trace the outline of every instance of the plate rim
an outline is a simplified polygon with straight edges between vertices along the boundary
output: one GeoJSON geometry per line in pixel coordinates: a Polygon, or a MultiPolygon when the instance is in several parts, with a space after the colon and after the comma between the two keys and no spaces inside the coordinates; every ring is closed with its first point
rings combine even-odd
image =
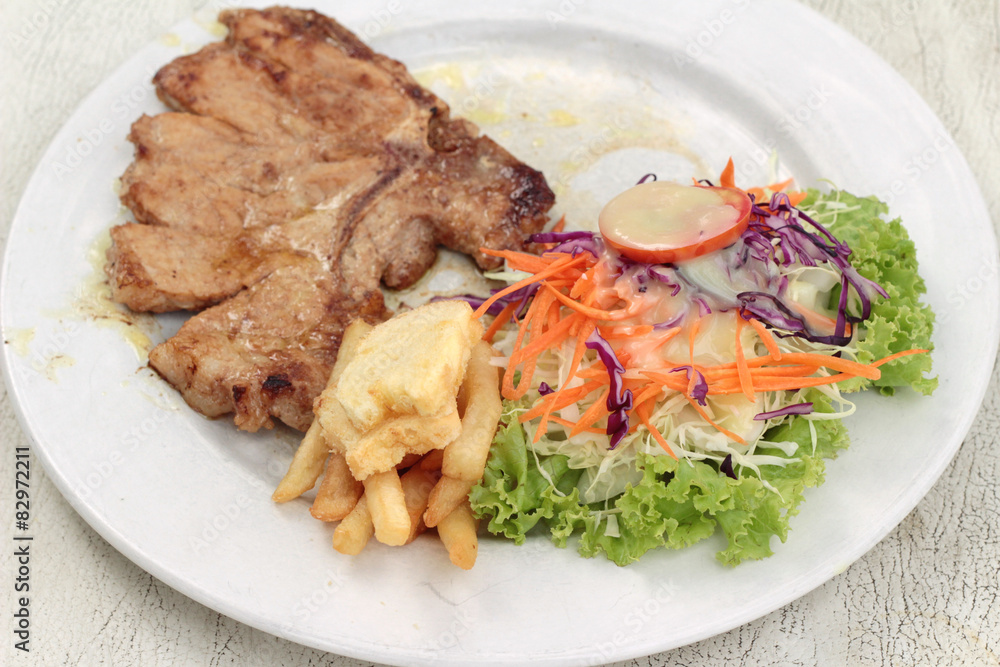
{"type": "MultiPolygon", "coordinates": [[[[275,630],[248,619],[244,612],[220,599],[206,601],[205,591],[192,586],[159,562],[148,560],[123,533],[108,523],[73,490],[63,475],[53,475],[50,471],[60,469],[44,445],[38,439],[25,411],[24,399],[12,371],[13,349],[5,343],[2,364],[5,381],[17,419],[32,445],[32,454],[41,461],[49,477],[69,504],[92,528],[132,562],[186,596],[233,618],[275,634],[275,630]]],[[[39,182],[38,173],[52,161],[58,149],[73,132],[72,124],[80,109],[105,95],[115,79],[157,46],[151,42],[127,58],[81,100],[49,143],[27,183],[11,221],[4,249],[0,280],[4,286],[0,297],[5,304],[9,285],[10,251],[16,231],[25,226],[22,222],[30,195],[39,182]]],[[[978,413],[988,387],[990,376],[988,372],[980,377],[974,392],[976,409],[964,415],[956,445],[948,451],[945,463],[921,480],[923,489],[914,504],[898,499],[893,503],[897,510],[884,521],[886,529],[853,547],[849,563],[855,562],[894,529],[923,498],[944,472],[960,447],[978,413]]],[[[866,51],[866,57],[890,73],[922,106],[921,113],[947,131],[933,111],[902,77],[873,51],[837,25],[805,6],[779,0],[775,4],[794,5],[795,9],[811,14],[828,27],[840,32],[839,37],[854,41],[854,48],[866,51]]],[[[836,576],[835,572],[818,581],[811,580],[800,587],[804,590],[789,599],[773,605],[766,604],[751,612],[732,629],[786,605],[836,576]]],[[[958,168],[969,175],[969,184],[977,193],[976,207],[990,220],[980,189],[963,155],[957,149],[951,159],[959,161],[958,168]]],[[[302,644],[326,651],[335,650],[325,646],[317,646],[306,637],[293,632],[278,634],[302,644]]],[[[994,350],[1000,342],[1000,321],[993,317],[988,335],[994,350]]],[[[714,629],[683,640],[677,647],[720,633],[714,629]]],[[[601,658],[610,660],[636,657],[631,648],[601,658]]],[[[341,654],[370,660],[373,653],[348,651],[341,654]]],[[[6,332],[6,309],[0,309],[0,331],[6,332]]],[[[557,656],[553,662],[542,659],[547,664],[573,664],[557,656]]],[[[653,643],[642,644],[642,649],[664,650],[653,643]]],[[[381,655],[377,659],[398,659],[406,656],[381,655]]],[[[993,246],[996,251],[996,234],[989,225],[993,246]]],[[[590,655],[572,656],[564,653],[565,659],[573,660],[590,655]]],[[[191,18],[177,25],[191,23],[191,18]]]]}

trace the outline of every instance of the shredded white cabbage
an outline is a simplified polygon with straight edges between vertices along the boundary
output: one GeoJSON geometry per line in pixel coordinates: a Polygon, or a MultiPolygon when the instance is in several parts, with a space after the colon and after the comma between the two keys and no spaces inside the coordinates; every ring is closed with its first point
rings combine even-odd
{"type": "MultiPolygon", "coordinates": [[[[756,393],[754,402],[742,394],[708,396],[703,411],[714,424],[707,421],[683,394],[664,389],[648,419],[678,458],[722,463],[729,456],[735,470],[746,469],[759,473],[760,466],[788,465],[800,451],[795,443],[764,440],[765,431],[792,418],[787,416],[761,420],[754,417],[805,402],[805,390],[756,393]],[[765,449],[778,449],[785,457],[757,453],[765,449]],[[744,440],[744,445],[720,431],[720,427],[744,440]]],[[[583,470],[578,485],[581,500],[587,504],[608,501],[642,478],[635,464],[638,454],[669,455],[645,425],[638,424],[611,450],[604,419],[575,434],[572,428],[596,400],[602,400],[598,390],[583,399],[552,412],[545,432],[537,436],[538,418],[524,424],[533,456],[564,455],[570,468],[583,470]]],[[[617,348],[626,351],[632,359],[647,354],[711,365],[735,361],[735,311],[722,312],[702,317],[703,329],[692,345],[684,333],[665,343],[636,340],[615,341],[617,348]]],[[[829,306],[831,291],[841,284],[836,272],[826,267],[794,265],[780,268],[780,277],[788,282],[787,298],[814,313],[835,317],[829,306]]],[[[558,348],[539,354],[528,395],[529,403],[540,398],[539,388],[543,382],[553,389],[566,385],[577,341],[569,338],[558,348]]],[[[702,261],[681,276],[696,294],[728,296],[735,287],[722,285],[727,260],[723,257],[702,261]]],[[[800,416],[809,422],[815,452],[816,436],[814,421],[845,418],[854,412],[855,404],[843,397],[835,384],[815,387],[830,399],[837,410],[827,413],[814,412],[800,416]]],[[[806,352],[854,357],[854,346],[834,347],[791,336],[774,338],[782,353],[806,352]]],[[[493,343],[501,355],[493,363],[506,365],[511,357],[518,330],[509,325],[496,333],[493,343]]],[[[742,330],[740,341],[745,357],[767,355],[767,348],[749,325],[742,330]]],[[[580,366],[582,372],[568,382],[567,389],[582,385],[587,369],[604,369],[596,353],[587,349],[580,366]]],[[[521,272],[499,270],[488,276],[511,284],[527,275],[521,272]]],[[[661,298],[669,286],[652,284],[660,293],[636,295],[636,298],[661,298]]],[[[634,285],[614,285],[623,300],[634,285]]],[[[674,307],[678,312],[697,312],[690,302],[674,307]]],[[[606,533],[617,531],[617,520],[609,515],[606,533]]],[[[837,215],[833,202],[817,215],[837,215]]],[[[735,289],[747,289],[753,285],[736,284],[735,289]]],[[[633,369],[625,377],[638,377],[633,369]]],[[[626,275],[619,282],[631,280],[626,275]]]]}

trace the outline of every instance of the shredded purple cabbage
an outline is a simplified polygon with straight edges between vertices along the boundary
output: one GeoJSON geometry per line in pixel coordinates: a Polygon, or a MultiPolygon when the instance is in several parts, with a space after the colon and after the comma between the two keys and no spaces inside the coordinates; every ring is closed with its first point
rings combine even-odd
{"type": "Polygon", "coordinates": [[[567,241],[585,238],[592,239],[594,235],[590,232],[586,231],[572,231],[568,232],[543,232],[530,235],[528,239],[529,243],[560,243],[567,241]]]}
{"type": "Polygon", "coordinates": [[[729,477],[733,479],[738,479],[733,467],[732,454],[728,454],[724,459],[720,465],[720,471],[727,475],[729,477]]]}
{"type": "Polygon", "coordinates": [[[690,384],[693,374],[695,379],[695,383],[691,391],[691,398],[694,398],[699,404],[703,406],[707,405],[707,400],[708,384],[703,374],[692,366],[687,365],[674,368],[669,372],[679,372],[684,371],[690,384]]]}
{"type": "Polygon", "coordinates": [[[809,402],[805,402],[784,407],[773,411],[760,413],[754,416],[754,420],[760,421],[788,415],[803,415],[813,413],[813,403],[809,402]]]}
{"type": "Polygon", "coordinates": [[[528,237],[528,242],[533,243],[558,244],[545,252],[566,253],[575,257],[582,252],[588,252],[596,258],[600,257],[604,247],[603,241],[598,234],[586,231],[572,231],[568,232],[546,232],[533,234],[528,237]]]}
{"type": "Polygon", "coordinates": [[[544,381],[539,384],[538,390],[539,394],[543,396],[553,393],[555,391],[544,381]]]}
{"type": "Polygon", "coordinates": [[[663,283],[669,287],[673,288],[671,294],[672,297],[677,295],[681,289],[681,285],[676,273],[672,268],[665,265],[648,265],[646,269],[645,274],[651,278],[663,283]]]}
{"type": "Polygon", "coordinates": [[[876,283],[861,276],[850,263],[851,248],[837,239],[822,225],[792,205],[787,195],[779,192],[772,196],[767,209],[753,203],[751,221],[741,238],[743,259],[753,258],[762,262],[772,262],[781,266],[788,266],[796,262],[808,267],[824,263],[834,266],[841,275],[841,291],[833,334],[816,331],[801,317],[795,314],[781,299],[787,281],[782,281],[775,293],[747,291],[737,295],[742,315],[750,314],[768,326],[814,342],[839,346],[847,345],[852,337],[847,324],[862,322],[870,316],[872,300],[877,294],[887,298],[887,293],[876,283]],[[853,287],[860,300],[860,315],[852,315],[848,312],[850,287],[853,287]],[[812,232],[802,225],[804,221],[817,231],[812,232]]]}
{"type": "MultiPolygon", "coordinates": [[[[534,295],[540,287],[540,283],[533,283],[506,295],[494,302],[487,310],[487,314],[497,316],[507,305],[517,304],[514,314],[518,318],[523,317],[527,310],[534,295]]],[[[466,294],[466,295],[432,297],[432,302],[444,300],[459,300],[467,302],[473,309],[477,309],[486,301],[487,297],[466,294]]],[[[491,296],[502,290],[503,288],[491,289],[491,296]]]]}
{"type": "Polygon", "coordinates": [[[795,334],[807,332],[804,320],[793,313],[777,296],[767,293],[753,291],[755,292],[743,292],[737,295],[740,305],[740,314],[746,319],[753,317],[762,321],[772,327],[795,334]]]}
{"type": "Polygon", "coordinates": [[[595,329],[588,338],[585,344],[588,349],[596,350],[603,364],[608,371],[610,380],[610,389],[607,401],[607,407],[610,412],[606,431],[610,438],[610,444],[609,449],[614,449],[628,432],[629,425],[627,412],[633,408],[633,396],[631,390],[625,389],[622,380],[625,370],[610,344],[595,329]]]}
{"type": "Polygon", "coordinates": [[[653,330],[660,330],[672,328],[677,326],[684,320],[687,315],[688,309],[685,307],[679,311],[676,315],[669,320],[657,323],[653,325],[653,330]]]}

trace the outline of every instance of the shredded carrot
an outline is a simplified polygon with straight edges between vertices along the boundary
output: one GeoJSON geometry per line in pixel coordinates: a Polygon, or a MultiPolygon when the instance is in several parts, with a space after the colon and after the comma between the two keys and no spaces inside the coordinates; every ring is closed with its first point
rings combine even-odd
{"type": "Polygon", "coordinates": [[[637,406],[635,411],[641,422],[647,429],[657,443],[673,458],[677,460],[678,458],[669,444],[660,432],[652,424],[650,420],[650,411],[649,402],[643,402],[637,406]]]}
{"type": "MultiPolygon", "coordinates": [[[[557,407],[560,403],[560,397],[572,381],[577,375],[578,368],[586,348],[586,341],[593,329],[594,324],[590,322],[585,335],[578,337],[573,356],[567,376],[558,389],[547,397],[547,404],[542,413],[541,420],[539,427],[536,431],[535,442],[540,436],[540,434],[546,432],[542,425],[546,426],[549,420],[556,419],[550,415],[557,407]]],[[[566,405],[570,404],[576,401],[571,401],[566,405]]]]}
{"type": "Polygon", "coordinates": [[[884,364],[892,361],[898,358],[915,354],[927,353],[930,351],[926,349],[911,349],[899,352],[898,352],[883,358],[872,363],[871,366],[878,367],[884,364]]]}
{"type": "Polygon", "coordinates": [[[606,340],[610,340],[630,338],[645,335],[652,332],[654,328],[652,325],[639,325],[635,326],[598,327],[601,335],[606,340]]]}
{"type": "Polygon", "coordinates": [[[736,315],[735,353],[737,370],[741,389],[745,396],[752,402],[756,401],[754,393],[754,383],[749,371],[745,357],[742,344],[742,333],[745,321],[738,312],[736,315]]]}
{"type": "Polygon", "coordinates": [[[552,262],[540,256],[528,253],[513,251],[504,251],[482,248],[481,252],[486,255],[502,258],[506,260],[509,268],[516,270],[520,270],[534,273],[543,270],[549,266],[552,262]]]}
{"type": "Polygon", "coordinates": [[[593,426],[596,422],[603,418],[608,416],[610,412],[607,407],[607,399],[611,389],[608,386],[602,393],[598,399],[594,401],[590,407],[581,416],[576,425],[570,432],[571,437],[578,434],[585,428],[593,426]]]}
{"type": "Polygon", "coordinates": [[[573,322],[572,320],[567,325],[561,325],[560,312],[560,306],[554,302],[549,307],[546,316],[546,326],[548,330],[559,329],[561,330],[564,326],[567,333],[573,322]]]}
{"type": "MultiPolygon", "coordinates": [[[[776,366],[760,367],[749,369],[751,376],[755,383],[759,382],[760,378],[772,376],[793,377],[802,377],[814,374],[817,370],[817,366],[805,365],[792,365],[790,366],[776,366]]],[[[714,367],[703,370],[703,373],[710,384],[716,381],[739,379],[739,369],[714,367]]]]}
{"type": "Polygon", "coordinates": [[[809,193],[802,191],[797,191],[795,192],[790,192],[786,193],[789,199],[789,203],[793,206],[796,207],[804,201],[807,197],[809,193]]]}
{"type": "Polygon", "coordinates": [[[711,425],[716,429],[734,441],[744,445],[748,443],[740,436],[722,427],[713,421],[699,403],[695,399],[685,395],[688,401],[705,421],[711,425]]]}
{"type": "Polygon", "coordinates": [[[594,278],[595,268],[591,266],[576,282],[570,290],[570,297],[581,300],[593,291],[595,287],[594,278]]]}
{"type": "MultiPolygon", "coordinates": [[[[518,387],[514,388],[513,377],[518,363],[508,363],[502,382],[502,393],[505,398],[516,400],[524,396],[530,387],[536,362],[536,357],[530,357],[526,361],[522,370],[518,387]]],[[[515,342],[515,350],[520,348],[526,334],[530,333],[532,338],[537,338],[540,333],[538,314],[545,311],[551,302],[544,293],[533,299],[528,311],[520,326],[515,342]]]]}
{"type": "MultiPolygon", "coordinates": [[[[756,203],[762,207],[767,208],[766,192],[782,192],[795,181],[791,178],[777,183],[773,183],[764,187],[739,188],[735,183],[734,176],[734,165],[731,157],[720,176],[720,186],[743,190],[748,194],[753,195],[756,203]]],[[[807,197],[808,193],[801,191],[790,191],[785,193],[788,197],[791,205],[796,207],[807,197]]]]}
{"type": "Polygon", "coordinates": [[[577,387],[565,389],[559,394],[553,393],[543,397],[536,405],[522,414],[519,419],[523,422],[528,421],[541,415],[549,403],[552,403],[552,410],[558,410],[566,407],[582,399],[587,396],[595,390],[604,386],[604,383],[597,381],[591,381],[577,387]]]}
{"type": "Polygon", "coordinates": [[[695,340],[699,332],[702,318],[700,317],[691,323],[689,331],[689,350],[690,362],[693,367],[694,364],[694,352],[695,340]]]}
{"type": "Polygon", "coordinates": [[[533,337],[530,344],[515,351],[511,356],[510,363],[515,365],[528,358],[534,357],[546,350],[561,344],[568,336],[568,331],[578,318],[570,316],[554,324],[550,324],[548,330],[536,338],[533,337]]]}
{"type": "MultiPolygon", "coordinates": [[[[882,373],[875,367],[869,366],[843,358],[816,353],[783,353],[781,361],[790,364],[810,364],[839,371],[873,380],[879,379],[882,373]]],[[[747,361],[748,365],[763,365],[773,360],[770,356],[765,357],[758,357],[747,361]]]]}
{"type": "Polygon", "coordinates": [[[734,164],[732,158],[730,157],[726,166],[720,176],[720,187],[735,188],[734,171],[735,173],[734,164]]]}
{"type": "MultiPolygon", "coordinates": [[[[513,395],[515,390],[513,385],[515,366],[509,362],[503,374],[501,385],[501,393],[505,398],[509,398],[513,395]]],[[[519,327],[515,338],[514,347],[515,350],[519,349],[527,332],[529,322],[526,316],[519,327]]]]}
{"type": "Polygon", "coordinates": [[[759,320],[752,318],[747,321],[754,328],[771,357],[776,361],[781,361],[782,356],[781,352],[773,335],[759,320]]]}
{"type": "Polygon", "coordinates": [[[518,304],[514,303],[510,303],[504,307],[502,311],[495,317],[493,321],[483,334],[483,339],[488,342],[492,342],[495,335],[503,326],[509,322],[514,313],[518,304]]]}
{"type": "Polygon", "coordinates": [[[474,317],[478,318],[487,312],[490,306],[500,299],[518,290],[545,279],[572,266],[577,266],[587,261],[588,255],[582,254],[575,258],[569,255],[553,262],[545,268],[531,276],[515,283],[499,291],[484,302],[474,313],[474,317]]]}
{"type": "Polygon", "coordinates": [[[548,290],[566,306],[583,314],[592,319],[599,320],[614,321],[628,318],[634,316],[636,313],[621,309],[614,311],[609,311],[593,308],[574,301],[568,296],[561,293],[553,287],[543,283],[548,290]]]}
{"type": "Polygon", "coordinates": [[[659,387],[654,385],[648,385],[635,397],[634,402],[636,406],[640,405],[656,397],[663,390],[659,387]]]}
{"type": "MultiPolygon", "coordinates": [[[[549,421],[559,424],[568,428],[571,428],[576,426],[574,422],[555,416],[549,417],[549,421]]],[[[582,432],[597,434],[605,434],[605,430],[600,428],[592,427],[581,428],[582,432]]]]}
{"type": "MultiPolygon", "coordinates": [[[[526,316],[526,320],[530,321],[530,337],[533,342],[541,338],[544,325],[544,318],[552,301],[542,294],[532,301],[532,306],[538,306],[533,317],[526,316]]],[[[524,396],[531,387],[534,373],[537,363],[537,356],[525,358],[520,380],[517,388],[510,399],[517,400],[524,396]]],[[[512,368],[518,364],[510,364],[512,368]]]]}

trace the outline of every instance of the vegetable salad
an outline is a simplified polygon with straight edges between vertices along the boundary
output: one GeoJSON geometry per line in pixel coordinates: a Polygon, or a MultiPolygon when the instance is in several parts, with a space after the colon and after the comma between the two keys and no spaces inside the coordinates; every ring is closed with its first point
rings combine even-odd
{"type": "MultiPolygon", "coordinates": [[[[671,250],[631,236],[614,220],[615,238],[584,231],[535,234],[541,255],[504,251],[505,269],[489,276],[509,283],[486,299],[471,299],[479,314],[495,316],[485,335],[502,354],[504,411],[485,474],[471,494],[472,507],[494,533],[522,542],[530,530],[547,530],[561,547],[575,536],[580,554],[602,554],[623,566],[655,547],[682,548],[722,530],[728,544],[716,557],[726,565],[770,555],[772,536],[784,541],[805,489],[822,483],[825,461],[849,444],[842,420],[855,410],[848,393],[870,387],[888,395],[904,385],[929,395],[937,384],[929,374],[933,312],[919,300],[925,289],[917,270],[914,248],[898,220],[886,221],[887,207],[873,198],[859,198],[845,192],[786,192],[789,182],[744,191],[734,186],[730,163],[716,187],[707,182],[686,187],[730,191],[718,199],[736,210],[708,214],[729,245],[701,248],[694,238],[671,250]],[[745,207],[731,193],[747,198],[745,207]]],[[[648,189],[632,200],[652,201],[648,189]]],[[[653,213],[664,216],[662,197],[653,213]]],[[[683,201],[706,200],[697,192],[683,201]]]]}

